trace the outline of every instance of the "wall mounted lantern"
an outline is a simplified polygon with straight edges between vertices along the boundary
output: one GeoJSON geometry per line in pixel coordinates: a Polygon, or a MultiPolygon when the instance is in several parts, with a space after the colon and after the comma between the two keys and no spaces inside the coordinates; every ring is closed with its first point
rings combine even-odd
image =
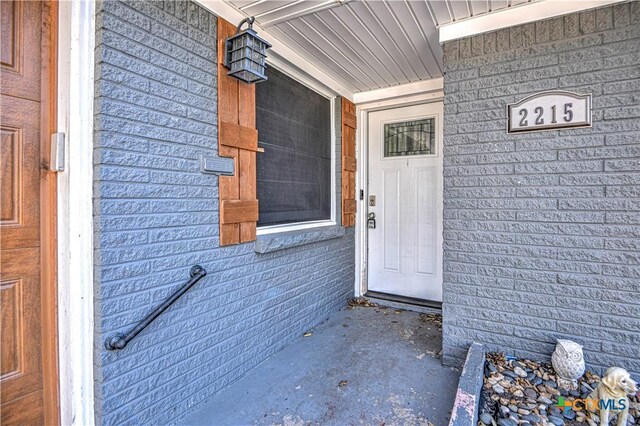
{"type": "Polygon", "coordinates": [[[237,31],[235,35],[227,38],[225,45],[225,66],[229,69],[228,74],[248,83],[254,83],[267,80],[266,71],[266,50],[272,46],[263,39],[259,37],[252,27],[255,18],[251,17],[242,20],[238,26],[237,31]],[[241,28],[246,22],[248,26],[247,30],[241,31],[241,28]]]}

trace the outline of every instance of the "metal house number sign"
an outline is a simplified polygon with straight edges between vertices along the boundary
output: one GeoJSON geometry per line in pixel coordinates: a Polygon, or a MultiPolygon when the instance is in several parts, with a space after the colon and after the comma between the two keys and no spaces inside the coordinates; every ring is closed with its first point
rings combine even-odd
{"type": "Polygon", "coordinates": [[[508,123],[508,133],[515,133],[582,127],[590,127],[592,122],[591,94],[581,95],[564,91],[550,91],[536,94],[528,97],[516,103],[507,105],[508,123]]]}

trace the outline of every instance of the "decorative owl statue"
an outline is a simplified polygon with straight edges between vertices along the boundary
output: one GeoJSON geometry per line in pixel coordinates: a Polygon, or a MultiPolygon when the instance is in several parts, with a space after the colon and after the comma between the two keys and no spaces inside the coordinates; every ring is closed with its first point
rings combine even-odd
{"type": "Polygon", "coordinates": [[[556,347],[551,359],[553,367],[556,373],[558,386],[567,390],[576,390],[578,386],[577,381],[584,374],[585,368],[585,364],[581,345],[572,341],[558,338],[556,347]]]}

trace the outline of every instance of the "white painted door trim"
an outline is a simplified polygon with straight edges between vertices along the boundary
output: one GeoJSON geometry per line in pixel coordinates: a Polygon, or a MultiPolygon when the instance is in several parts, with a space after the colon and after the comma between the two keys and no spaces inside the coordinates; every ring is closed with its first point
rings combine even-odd
{"type": "Polygon", "coordinates": [[[93,319],[94,301],[93,270],[93,133],[95,14],[95,4],[93,0],[71,0],[59,2],[58,65],[58,109],[57,130],[66,134],[66,159],[65,170],[57,174],[57,192],[58,306],[58,335],[60,402],[60,420],[62,425],[95,425],[94,398],[94,327],[93,319]]]}
{"type": "Polygon", "coordinates": [[[438,95],[443,89],[443,77],[436,78],[378,89],[354,93],[354,103],[359,106],[371,104],[379,104],[386,101],[392,101],[392,104],[400,102],[398,99],[411,99],[415,102],[418,98],[429,99],[429,96],[438,95]]]}
{"type": "MultiPolygon", "coordinates": [[[[367,291],[367,263],[368,259],[367,252],[367,212],[366,199],[361,201],[359,195],[362,190],[365,196],[368,192],[367,176],[368,166],[368,129],[370,112],[406,106],[442,101],[444,97],[442,88],[400,97],[388,97],[383,92],[378,100],[366,96],[366,102],[356,105],[357,124],[356,137],[356,157],[357,163],[356,182],[357,206],[355,232],[355,274],[354,293],[355,297],[362,297],[367,291]]],[[[439,194],[441,207],[443,200],[443,190],[439,194]]],[[[439,247],[442,252],[442,235],[440,235],[439,247]]],[[[444,156],[440,156],[441,162],[444,156]]],[[[442,171],[442,164],[439,165],[442,171]]]]}

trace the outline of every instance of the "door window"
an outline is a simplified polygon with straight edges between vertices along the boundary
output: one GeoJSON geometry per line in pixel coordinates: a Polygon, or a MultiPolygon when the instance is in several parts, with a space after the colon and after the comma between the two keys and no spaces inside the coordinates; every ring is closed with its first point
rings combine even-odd
{"type": "Polygon", "coordinates": [[[418,120],[384,124],[384,157],[389,157],[419,155],[430,155],[435,154],[435,118],[426,118],[418,120]]]}

